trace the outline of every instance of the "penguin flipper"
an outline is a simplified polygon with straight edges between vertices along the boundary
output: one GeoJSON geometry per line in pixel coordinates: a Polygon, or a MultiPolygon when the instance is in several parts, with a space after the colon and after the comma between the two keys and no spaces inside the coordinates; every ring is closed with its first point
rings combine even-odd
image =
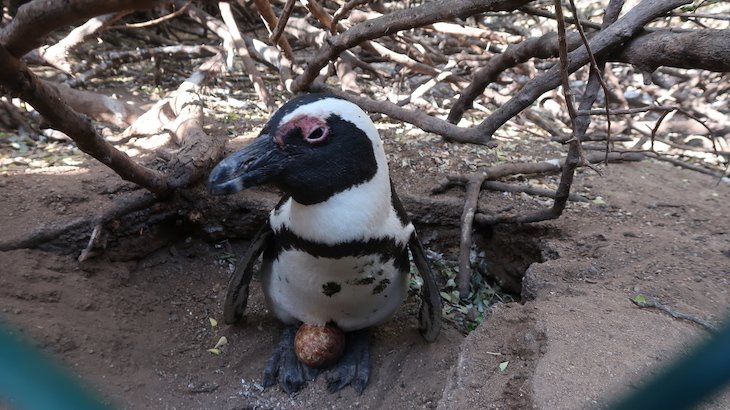
{"type": "Polygon", "coordinates": [[[261,254],[269,245],[273,239],[273,232],[267,222],[256,234],[252,240],[246,252],[241,259],[237,262],[235,270],[228,284],[226,295],[223,305],[223,319],[226,324],[232,324],[238,322],[243,317],[247,304],[250,282],[253,275],[253,268],[255,263],[261,254]]]}
{"type": "Polygon", "coordinates": [[[424,250],[415,230],[410,238],[408,245],[416,267],[423,281],[421,296],[421,307],[419,313],[419,330],[422,336],[426,341],[431,342],[435,341],[440,331],[442,306],[438,286],[425,254],[424,250]]]}

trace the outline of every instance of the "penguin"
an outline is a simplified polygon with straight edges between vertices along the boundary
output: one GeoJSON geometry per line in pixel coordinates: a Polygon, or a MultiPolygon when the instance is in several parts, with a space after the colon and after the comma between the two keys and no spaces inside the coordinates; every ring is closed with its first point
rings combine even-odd
{"type": "Polygon", "coordinates": [[[344,355],[328,372],[328,390],[333,393],[350,384],[361,395],[370,378],[369,330],[391,318],[405,299],[409,285],[409,251],[423,281],[418,328],[426,341],[434,341],[439,333],[441,305],[438,289],[415,229],[401,203],[391,182],[383,145],[375,125],[360,107],[346,99],[325,93],[314,93],[296,97],[280,107],[251,144],[227,157],[214,167],[208,179],[209,192],[214,195],[232,194],[254,186],[269,184],[278,187],[284,194],[238,263],[229,283],[223,307],[225,323],[237,323],[244,314],[255,263],[261,257],[259,272],[268,309],[285,325],[279,344],[265,366],[263,384],[267,388],[277,384],[288,393],[297,392],[309,381],[317,377],[318,371],[298,361],[294,351],[294,337],[300,324],[320,325],[334,324],[345,332],[346,343],[344,355]]]}

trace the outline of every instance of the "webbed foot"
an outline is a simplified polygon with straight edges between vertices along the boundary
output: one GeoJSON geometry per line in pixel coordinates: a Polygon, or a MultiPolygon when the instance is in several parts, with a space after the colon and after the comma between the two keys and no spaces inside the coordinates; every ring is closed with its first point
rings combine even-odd
{"type": "Polygon", "coordinates": [[[358,394],[362,394],[369,380],[370,374],[369,333],[369,329],[354,331],[346,334],[346,343],[344,355],[336,364],[332,366],[328,372],[327,377],[328,389],[330,393],[336,392],[348,385],[352,386],[358,394]]]}
{"type": "Polygon", "coordinates": [[[285,328],[283,332],[280,340],[272,355],[265,366],[263,381],[263,387],[268,388],[278,383],[284,391],[291,394],[300,390],[307,381],[315,380],[320,371],[310,367],[301,363],[296,356],[295,351],[294,341],[299,325],[293,325],[285,328]]]}

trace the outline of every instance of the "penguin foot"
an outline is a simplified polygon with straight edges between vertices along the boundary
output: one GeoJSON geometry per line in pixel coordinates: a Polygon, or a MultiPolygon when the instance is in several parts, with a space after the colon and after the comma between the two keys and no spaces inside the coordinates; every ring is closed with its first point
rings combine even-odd
{"type": "Polygon", "coordinates": [[[346,345],[344,354],[340,361],[331,368],[326,376],[329,393],[337,392],[349,384],[355,389],[358,394],[362,394],[369,380],[370,374],[369,333],[369,329],[357,330],[346,335],[346,345]]]}
{"type": "Polygon", "coordinates": [[[278,383],[284,391],[290,394],[299,391],[307,381],[314,381],[319,374],[319,370],[310,367],[301,363],[296,356],[294,341],[299,325],[292,325],[285,328],[278,344],[265,367],[263,379],[263,387],[268,388],[278,383]]]}

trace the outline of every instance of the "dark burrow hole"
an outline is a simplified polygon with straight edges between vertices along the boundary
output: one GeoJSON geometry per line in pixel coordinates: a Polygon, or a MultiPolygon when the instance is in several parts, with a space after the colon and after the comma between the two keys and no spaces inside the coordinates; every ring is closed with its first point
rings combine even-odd
{"type": "Polygon", "coordinates": [[[502,291],[516,301],[522,301],[522,282],[528,268],[534,263],[541,263],[558,257],[557,252],[549,248],[545,241],[548,237],[555,235],[549,229],[537,226],[520,226],[508,225],[489,228],[476,229],[474,233],[475,254],[473,260],[473,270],[484,278],[485,282],[499,285],[502,291]]]}

